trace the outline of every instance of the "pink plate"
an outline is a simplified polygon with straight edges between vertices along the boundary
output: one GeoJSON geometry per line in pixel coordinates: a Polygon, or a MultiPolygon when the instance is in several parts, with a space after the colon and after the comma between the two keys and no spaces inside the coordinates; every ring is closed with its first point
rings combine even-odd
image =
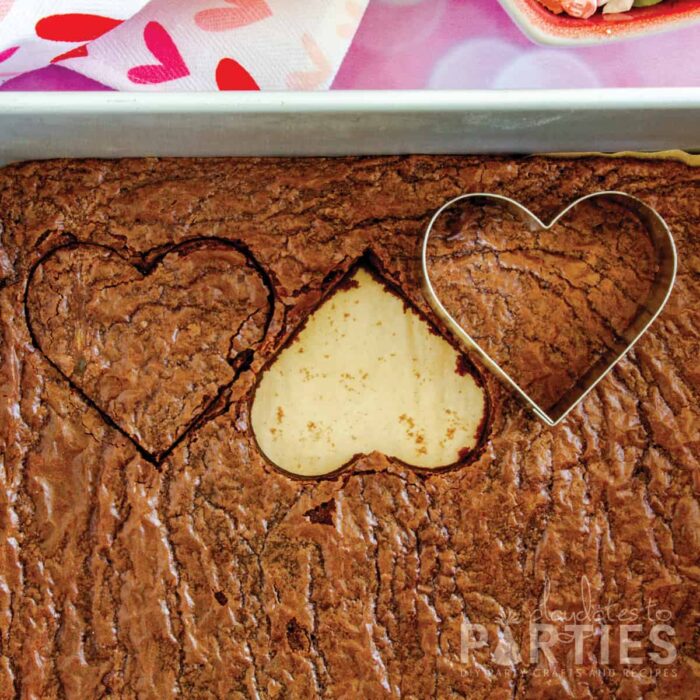
{"type": "Polygon", "coordinates": [[[589,19],[577,19],[564,14],[556,15],[550,11],[536,0],[500,0],[502,6],[532,40],[539,43],[567,46],[596,44],[635,37],[682,27],[700,21],[700,0],[666,0],[657,5],[644,8],[635,8],[625,13],[605,15],[599,12],[589,19]]]}

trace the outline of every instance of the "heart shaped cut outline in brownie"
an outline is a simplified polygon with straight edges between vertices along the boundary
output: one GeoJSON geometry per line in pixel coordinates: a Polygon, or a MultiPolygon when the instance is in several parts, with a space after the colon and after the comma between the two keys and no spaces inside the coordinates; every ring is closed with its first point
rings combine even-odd
{"type": "MultiPolygon", "coordinates": [[[[166,248],[152,249],[141,254],[136,260],[130,259],[114,248],[101,244],[74,240],[51,249],[36,261],[29,272],[24,293],[24,306],[26,323],[32,343],[49,365],[60,375],[85,403],[98,412],[105,423],[125,436],[134,446],[143,458],[157,466],[192,432],[214,416],[213,409],[225,393],[251,364],[255,346],[265,341],[274,312],[274,291],[269,275],[245,246],[239,242],[217,237],[200,237],[186,240],[166,248]],[[89,248],[114,257],[121,263],[138,273],[137,282],[147,280],[161,265],[168,256],[196,252],[213,246],[223,250],[234,251],[243,258],[245,268],[253,272],[262,286],[267,302],[264,322],[261,326],[259,339],[249,347],[241,349],[233,357],[229,355],[221,357],[231,368],[233,375],[230,380],[219,384],[215,393],[192,416],[188,422],[176,428],[174,436],[168,445],[157,451],[147,449],[120,421],[118,416],[114,416],[82,386],[72,379],[44,346],[37,331],[30,298],[38,271],[54,257],[63,252],[89,248]]],[[[239,332],[253,315],[256,311],[247,315],[238,329],[239,332]]],[[[232,347],[233,335],[230,341],[232,347]]]]}
{"type": "Polygon", "coordinates": [[[259,453],[268,465],[280,473],[294,480],[309,481],[332,480],[351,469],[355,463],[376,451],[381,452],[375,445],[364,451],[360,450],[332,469],[319,474],[301,474],[281,466],[266,452],[256,433],[253,407],[259,387],[265,376],[283,354],[293,347],[316,313],[332,300],[338,292],[355,288],[354,276],[360,270],[364,270],[371,278],[399,301],[405,312],[414,315],[425,327],[427,333],[437,337],[456,353],[457,367],[445,365],[445,372],[470,376],[481,390],[483,399],[483,415],[475,432],[474,445],[459,451],[459,457],[449,463],[431,466],[420,466],[404,460],[392,453],[382,452],[391,463],[402,465],[417,474],[425,476],[441,474],[465,467],[477,460],[483,452],[487,443],[493,418],[492,396],[482,370],[474,364],[461,346],[429,312],[416,304],[386,270],[379,257],[369,247],[343,269],[337,269],[326,278],[321,295],[307,311],[304,317],[271,355],[257,374],[255,385],[249,395],[248,404],[248,413],[250,417],[250,434],[259,453]]]}
{"type": "Polygon", "coordinates": [[[677,271],[677,251],[670,228],[658,212],[641,199],[621,191],[602,191],[586,195],[572,202],[547,224],[518,201],[503,195],[491,193],[470,193],[451,199],[438,209],[427,226],[421,248],[421,260],[424,294],[429,304],[457,338],[469,349],[476,351],[490,370],[507,385],[549,426],[556,426],[589,394],[633,347],[662,311],[672,291],[677,271]],[[472,199],[485,200],[499,203],[526,224],[543,231],[550,231],[572,210],[583,202],[594,199],[606,199],[626,208],[641,220],[656,252],[658,268],[646,298],[627,328],[619,334],[624,343],[606,351],[548,411],[537,403],[462,326],[450,313],[436,291],[431,278],[428,248],[434,226],[445,212],[459,203],[472,199]]]}

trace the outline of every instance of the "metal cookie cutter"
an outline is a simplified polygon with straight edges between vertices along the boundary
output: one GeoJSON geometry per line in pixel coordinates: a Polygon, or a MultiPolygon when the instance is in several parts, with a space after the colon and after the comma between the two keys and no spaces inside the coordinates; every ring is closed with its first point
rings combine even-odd
{"type": "Polygon", "coordinates": [[[547,225],[528,209],[515,200],[505,196],[488,193],[475,193],[459,196],[447,202],[435,213],[427,227],[422,244],[421,261],[425,295],[432,308],[461,342],[478,353],[488,367],[520,396],[545,423],[553,427],[563,420],[569,413],[613,368],[641,337],[661,312],[669,297],[675,281],[677,269],[677,251],[670,229],[658,212],[643,201],[626,193],[614,191],[603,191],[581,197],[569,205],[547,225]],[[658,268],[650,290],[636,316],[625,330],[619,334],[623,341],[609,348],[569,390],[548,410],[541,407],[476,341],[455,319],[441,301],[433,286],[430,276],[428,257],[428,245],[434,225],[445,211],[459,202],[476,198],[485,199],[497,202],[535,229],[550,230],[576,206],[587,200],[601,198],[618,203],[637,215],[644,224],[656,251],[658,268]]]}

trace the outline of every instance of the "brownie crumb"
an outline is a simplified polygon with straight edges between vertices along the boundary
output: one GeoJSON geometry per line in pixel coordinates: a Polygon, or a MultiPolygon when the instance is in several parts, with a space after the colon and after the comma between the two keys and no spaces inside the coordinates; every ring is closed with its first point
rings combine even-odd
{"type": "Polygon", "coordinates": [[[322,503],[314,508],[307,511],[304,515],[313,523],[318,524],[322,524],[331,526],[335,526],[335,520],[336,504],[334,499],[322,503]]]}
{"type": "Polygon", "coordinates": [[[472,365],[465,355],[461,354],[457,357],[456,367],[455,372],[460,376],[466,376],[473,373],[472,365]]]}
{"type": "Polygon", "coordinates": [[[299,624],[294,617],[287,625],[287,638],[289,645],[292,650],[297,652],[304,651],[308,651],[310,646],[308,635],[306,631],[299,624]]]}

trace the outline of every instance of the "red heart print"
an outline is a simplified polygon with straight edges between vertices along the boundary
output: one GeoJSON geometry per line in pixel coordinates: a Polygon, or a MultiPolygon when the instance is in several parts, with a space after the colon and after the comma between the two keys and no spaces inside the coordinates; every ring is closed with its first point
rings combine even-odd
{"type": "Polygon", "coordinates": [[[272,13],[265,0],[224,0],[234,7],[220,7],[199,11],[194,18],[196,24],[205,31],[214,32],[224,31],[245,26],[270,17],[272,13]]]}
{"type": "Polygon", "coordinates": [[[19,50],[20,46],[14,46],[0,52],[0,63],[1,63],[7,60],[19,50]]]}
{"type": "Polygon", "coordinates": [[[35,29],[37,36],[50,41],[83,42],[97,38],[122,23],[122,20],[115,19],[108,17],[97,15],[77,13],[71,14],[60,14],[44,17],[37,22],[35,29]]]}
{"type": "Polygon", "coordinates": [[[157,84],[188,76],[190,72],[173,40],[165,28],[159,22],[149,22],[144,29],[143,35],[147,47],[159,63],[136,66],[128,71],[128,77],[133,83],[142,84],[157,84]]]}
{"type": "Polygon", "coordinates": [[[237,90],[260,90],[259,86],[255,80],[245,68],[239,63],[233,59],[229,58],[222,58],[218,64],[216,70],[216,83],[220,91],[237,90]]]}
{"type": "Polygon", "coordinates": [[[88,56],[88,49],[86,43],[68,51],[58,55],[52,59],[51,58],[51,63],[55,63],[72,58],[84,57],[88,56]]]}

